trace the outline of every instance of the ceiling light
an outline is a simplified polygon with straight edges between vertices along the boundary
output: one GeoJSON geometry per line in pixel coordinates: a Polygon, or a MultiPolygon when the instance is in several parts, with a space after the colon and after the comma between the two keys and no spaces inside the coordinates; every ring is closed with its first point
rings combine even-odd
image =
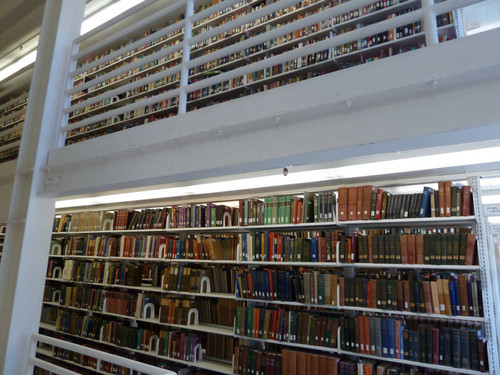
{"type": "Polygon", "coordinates": [[[94,29],[129,9],[144,1],[145,0],[122,0],[109,6],[84,20],[82,24],[81,31],[81,35],[82,35],[94,29]]]}
{"type": "MultiPolygon", "coordinates": [[[[129,9],[144,1],[145,0],[122,0],[105,8],[84,20],[82,23],[81,31],[81,35],[90,31],[115,17],[129,9]]],[[[35,49],[0,71],[0,81],[4,80],[22,69],[35,62],[37,53],[36,49],[35,49]]],[[[39,34],[35,38],[37,43],[38,41],[39,34]]]]}
{"type": "Polygon", "coordinates": [[[275,175],[237,179],[226,181],[198,184],[179,187],[110,195],[91,198],[85,198],[69,200],[61,200],[56,203],[56,208],[63,208],[81,206],[168,198],[195,195],[201,195],[273,187],[337,180],[347,178],[375,176],[381,175],[464,165],[487,163],[500,160],[500,146],[488,148],[414,157],[400,158],[396,160],[390,160],[339,167],[297,172],[290,172],[286,177],[281,173],[275,175]]]}
{"type": "Polygon", "coordinates": [[[34,50],[29,53],[0,71],[0,81],[1,81],[17,72],[31,64],[36,61],[37,50],[34,50]]]}

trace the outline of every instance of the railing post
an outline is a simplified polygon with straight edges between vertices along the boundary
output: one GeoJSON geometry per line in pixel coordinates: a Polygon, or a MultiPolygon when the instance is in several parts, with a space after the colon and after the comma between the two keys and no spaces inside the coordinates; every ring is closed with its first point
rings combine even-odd
{"type": "Polygon", "coordinates": [[[178,114],[186,113],[187,95],[186,89],[188,85],[189,71],[187,64],[190,60],[190,53],[191,47],[190,42],[192,30],[192,22],[190,18],[194,13],[194,0],[187,0],[186,4],[185,25],[184,35],[183,42],[183,49],[181,74],[179,88],[180,88],[179,99],[178,114]]]}
{"type": "MultiPolygon", "coordinates": [[[[71,71],[75,70],[77,62],[76,60],[71,60],[67,66],[65,74],[66,79],[65,90],[60,94],[65,96],[62,100],[63,106],[61,109],[61,118],[58,125],[58,132],[56,142],[53,148],[63,147],[65,142],[65,132],[60,129],[64,127],[68,124],[69,113],[64,113],[63,109],[71,105],[71,95],[66,96],[66,90],[72,89],[74,80],[70,75],[71,71]]],[[[73,56],[78,52],[79,48],[79,44],[73,41],[71,49],[71,56],[73,56]]]]}
{"type": "Polygon", "coordinates": [[[47,162],[49,153],[54,146],[58,133],[57,122],[61,119],[62,92],[68,77],[63,74],[70,60],[71,43],[79,34],[85,8],[85,0],[46,0],[38,48],[38,57],[34,67],[19,154],[13,187],[3,253],[0,267],[0,373],[7,375],[26,374],[28,367],[27,360],[30,353],[30,336],[38,331],[43,297],[45,276],[51,237],[52,224],[55,207],[55,197],[41,195],[48,178],[43,169],[47,162]]]}
{"type": "Polygon", "coordinates": [[[423,21],[423,30],[425,34],[426,45],[430,46],[439,44],[439,40],[437,28],[436,16],[435,12],[433,8],[434,0],[422,0],[422,8],[424,12],[423,21]]]}

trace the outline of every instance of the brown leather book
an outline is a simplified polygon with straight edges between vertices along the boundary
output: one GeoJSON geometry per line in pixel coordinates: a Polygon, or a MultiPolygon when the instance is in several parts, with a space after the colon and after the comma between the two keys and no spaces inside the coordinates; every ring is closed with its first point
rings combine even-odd
{"type": "Polygon", "coordinates": [[[408,260],[408,264],[416,264],[416,235],[412,234],[407,236],[407,242],[408,260]]]}
{"type": "Polygon", "coordinates": [[[444,291],[443,279],[438,279],[437,282],[438,291],[439,305],[439,313],[441,314],[445,314],[446,312],[445,304],[444,291]]]}
{"type": "Polygon", "coordinates": [[[476,234],[470,233],[468,234],[467,235],[466,247],[465,258],[465,265],[473,265],[474,263],[474,258],[476,246],[476,234]]]}
{"type": "Polygon", "coordinates": [[[296,375],[308,375],[307,370],[307,353],[301,352],[296,352],[296,366],[297,372],[296,370],[296,375]]]}
{"type": "Polygon", "coordinates": [[[466,279],[464,275],[458,275],[458,280],[459,298],[461,311],[461,315],[464,316],[469,316],[469,304],[467,290],[467,283],[466,279]]]}
{"type": "Polygon", "coordinates": [[[479,367],[479,371],[484,372],[488,370],[487,349],[487,339],[485,338],[478,338],[478,349],[479,367]]]}
{"type": "Polygon", "coordinates": [[[370,355],[370,344],[371,346],[370,339],[370,334],[369,317],[367,316],[362,316],[363,323],[363,327],[364,335],[363,334],[364,340],[364,353],[370,355]]]}
{"type": "Polygon", "coordinates": [[[400,238],[401,258],[401,263],[403,264],[407,264],[409,263],[408,254],[408,235],[401,235],[400,238]]]}
{"type": "Polygon", "coordinates": [[[320,360],[319,355],[317,354],[310,354],[309,357],[310,357],[311,365],[311,373],[309,374],[319,374],[320,360]]]}
{"type": "Polygon", "coordinates": [[[416,260],[416,264],[424,264],[424,236],[422,235],[416,235],[415,238],[415,248],[416,260]]]}
{"type": "Polygon", "coordinates": [[[370,280],[371,288],[371,299],[370,304],[371,308],[377,308],[377,281],[376,279],[372,279],[370,280]]]}
{"type": "Polygon", "coordinates": [[[403,291],[404,307],[404,311],[411,311],[410,306],[410,282],[407,280],[403,280],[403,291]]]}
{"type": "Polygon", "coordinates": [[[357,190],[356,212],[356,220],[362,220],[363,206],[363,187],[358,187],[357,190]]]}
{"type": "MultiPolygon", "coordinates": [[[[288,356],[288,370],[287,374],[292,375],[298,375],[298,366],[297,362],[298,356],[298,352],[294,351],[289,351],[288,356]]],[[[283,374],[285,374],[284,371],[283,374]]]]}
{"type": "Polygon", "coordinates": [[[265,310],[264,317],[264,326],[263,335],[263,339],[268,339],[269,335],[269,332],[268,327],[270,327],[272,310],[265,310]]]}
{"type": "Polygon", "coordinates": [[[461,190],[461,209],[460,211],[462,216],[468,216],[470,215],[471,197],[471,187],[469,186],[463,186],[461,190]]]}
{"type": "MultiPolygon", "coordinates": [[[[282,355],[282,374],[289,374],[289,363],[290,359],[289,356],[290,350],[283,348],[281,353],[282,355]]],[[[236,355],[235,353],[235,357],[236,359],[236,355]]]]}
{"type": "Polygon", "coordinates": [[[450,218],[451,214],[452,199],[451,188],[451,181],[445,181],[444,184],[444,189],[445,198],[444,196],[445,202],[445,216],[450,218]]]}
{"type": "Polygon", "coordinates": [[[362,208],[361,219],[364,220],[369,220],[371,215],[371,210],[372,192],[376,191],[375,187],[372,185],[366,185],[362,187],[362,208]]]}
{"type": "Polygon", "coordinates": [[[431,289],[430,282],[428,281],[422,281],[424,297],[425,305],[425,312],[429,314],[433,313],[433,307],[432,302],[431,289]]]}
{"type": "Polygon", "coordinates": [[[307,353],[306,356],[306,370],[307,374],[313,374],[312,363],[312,355],[311,353],[307,353]]]}
{"type": "Polygon", "coordinates": [[[451,303],[449,289],[449,280],[447,279],[443,279],[441,280],[443,287],[444,296],[445,310],[445,314],[451,316],[452,314],[451,303]]]}
{"type": "Polygon", "coordinates": [[[431,289],[431,293],[432,303],[433,309],[432,309],[434,314],[440,314],[439,297],[438,286],[436,281],[431,281],[430,284],[431,289]]]}
{"type": "Polygon", "coordinates": [[[401,280],[397,280],[396,283],[397,306],[397,310],[400,311],[404,311],[404,298],[403,285],[403,281],[401,280]]]}
{"type": "Polygon", "coordinates": [[[331,299],[330,304],[337,305],[338,305],[337,291],[338,287],[338,276],[335,274],[331,274],[330,277],[330,281],[331,299]]]}
{"type": "Polygon", "coordinates": [[[338,190],[338,220],[340,221],[344,221],[348,220],[348,188],[346,187],[339,187],[338,190]]]}
{"type": "MultiPolygon", "coordinates": [[[[327,368],[327,356],[322,355],[320,356],[319,357],[319,366],[318,375],[328,375],[327,368]]],[[[283,372],[281,373],[285,374],[287,373],[283,372]]]]}
{"type": "Polygon", "coordinates": [[[357,218],[357,206],[358,192],[357,187],[350,187],[346,189],[348,189],[347,202],[348,204],[347,209],[347,219],[350,220],[356,220],[357,218]]]}
{"type": "MultiPolygon", "coordinates": [[[[445,184],[443,181],[439,181],[441,182],[438,182],[438,187],[439,207],[439,216],[442,217],[446,216],[445,213],[445,184]]],[[[450,202],[450,207],[451,205],[451,200],[450,202]]],[[[451,190],[450,193],[451,195],[451,190]]]]}
{"type": "Polygon", "coordinates": [[[327,357],[327,364],[328,374],[331,375],[338,375],[338,368],[339,358],[335,357],[327,357]]]}

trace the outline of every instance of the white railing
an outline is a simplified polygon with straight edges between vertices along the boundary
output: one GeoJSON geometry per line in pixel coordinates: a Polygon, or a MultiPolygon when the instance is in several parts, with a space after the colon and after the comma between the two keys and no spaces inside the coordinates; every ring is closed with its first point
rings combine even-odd
{"type": "Polygon", "coordinates": [[[26,110],[28,93],[24,93],[19,96],[9,100],[0,106],[0,162],[17,157],[24,121],[24,117],[26,110]]]}
{"type": "MultiPolygon", "coordinates": [[[[433,0],[421,0],[393,1],[387,8],[371,9],[369,13],[363,13],[363,8],[378,2],[373,0],[353,0],[340,3],[327,0],[305,1],[298,6],[297,0],[280,0],[263,7],[257,0],[226,0],[195,13],[193,0],[181,0],[74,54],[74,65],[107,46],[112,46],[124,38],[183,10],[186,17],[160,30],[68,72],[68,80],[82,80],[66,91],[68,105],[63,111],[60,144],[75,139],[83,134],[136,125],[155,120],[154,116],[162,117],[181,114],[207,104],[210,100],[219,101],[229,98],[232,92],[235,97],[270,88],[264,85],[280,80],[316,74],[316,69],[332,72],[346,66],[364,61],[367,57],[379,58],[389,54],[386,49],[408,50],[438,43],[441,30],[437,27],[436,16],[457,10],[483,0],[448,0],[435,4],[433,0]],[[397,29],[413,25],[410,33],[397,35],[397,29]],[[385,32],[389,40],[376,41],[376,37],[385,32]],[[340,22],[333,21],[350,14],[350,18],[340,22]],[[238,15],[223,23],[226,15],[238,15]],[[278,43],[278,39],[288,35],[292,37],[278,43]],[[260,45],[262,49],[255,51],[248,50],[260,45]],[[118,60],[123,64],[112,71],[118,60]]],[[[90,36],[84,35],[74,42],[79,44],[90,36]]]]}
{"type": "Polygon", "coordinates": [[[54,364],[54,363],[35,356],[38,342],[50,346],[67,350],[93,358],[96,362],[96,368],[99,372],[103,361],[136,371],[144,375],[173,375],[176,373],[169,370],[153,366],[127,358],[105,352],[81,345],[57,339],[49,336],[34,333],[31,337],[31,354],[28,360],[28,369],[27,374],[32,375],[35,366],[42,369],[56,373],[59,375],[75,375],[80,374],[65,368],[54,364]]]}

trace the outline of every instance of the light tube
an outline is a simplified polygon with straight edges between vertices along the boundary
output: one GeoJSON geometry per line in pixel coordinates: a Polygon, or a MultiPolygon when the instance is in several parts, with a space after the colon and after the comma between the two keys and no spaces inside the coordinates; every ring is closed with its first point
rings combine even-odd
{"type": "Polygon", "coordinates": [[[406,172],[465,165],[494,162],[500,160],[500,146],[488,148],[406,158],[354,165],[298,172],[289,172],[287,176],[280,174],[258,177],[244,178],[225,181],[190,185],[183,187],[168,188],[137,192],[106,195],[98,197],[61,200],[56,203],[56,208],[64,208],[89,205],[114,203],[198,195],[244,190],[292,185],[325,181],[332,181],[346,178],[376,176],[387,174],[406,172]]]}

